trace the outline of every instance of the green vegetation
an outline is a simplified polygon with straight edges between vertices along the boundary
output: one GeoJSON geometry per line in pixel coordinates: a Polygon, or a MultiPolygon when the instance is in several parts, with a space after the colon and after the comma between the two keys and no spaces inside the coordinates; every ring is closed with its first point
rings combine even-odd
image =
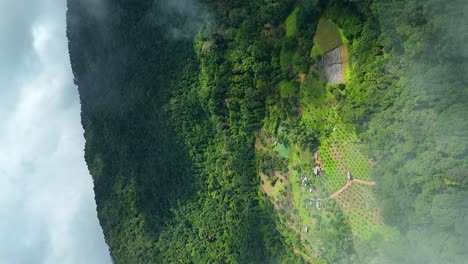
{"type": "Polygon", "coordinates": [[[298,31],[297,20],[297,16],[299,9],[300,8],[296,7],[291,14],[287,17],[286,22],[286,37],[293,37],[297,35],[298,31]]]}
{"type": "Polygon", "coordinates": [[[255,21],[260,15],[267,24],[278,25],[289,5],[288,1],[267,5],[251,2],[239,5],[236,1],[226,2],[221,6],[206,2],[220,27],[229,25],[230,34],[218,35],[216,28],[202,27],[195,30],[184,25],[186,20],[196,24],[203,22],[204,10],[173,12],[172,7],[160,5],[156,2],[117,2],[105,1],[106,11],[103,17],[97,16],[80,1],[69,1],[68,32],[72,65],[82,102],[82,119],[86,133],[86,159],[94,180],[97,206],[100,221],[114,260],[118,263],[238,263],[283,262],[301,263],[301,257],[294,254],[293,248],[301,247],[284,232],[285,237],[276,230],[283,230],[270,202],[258,195],[259,180],[256,175],[253,131],[258,127],[264,116],[264,96],[277,82],[269,76],[273,70],[269,53],[275,49],[263,36],[255,21]],[[222,15],[228,9],[230,16],[222,15]],[[154,23],[156,17],[162,24],[154,23]]]}
{"type": "Polygon", "coordinates": [[[459,25],[463,19],[453,11],[464,6],[460,0],[444,5],[442,1],[428,1],[421,3],[410,1],[380,2],[376,1],[367,5],[357,6],[362,13],[353,17],[351,10],[342,11],[337,4],[328,10],[328,16],[336,22],[351,43],[350,54],[360,54],[353,57],[353,68],[345,90],[346,102],[339,112],[344,121],[357,124],[357,129],[367,146],[371,157],[376,162],[371,177],[377,181],[375,193],[385,222],[397,228],[403,234],[396,241],[385,243],[383,255],[368,257],[379,263],[391,262],[410,263],[420,262],[435,263],[463,263],[467,253],[455,252],[456,245],[466,243],[466,233],[458,231],[465,228],[462,212],[467,208],[457,202],[460,197],[466,197],[466,170],[467,138],[460,131],[467,131],[468,124],[463,117],[468,111],[466,103],[468,86],[459,79],[460,68],[466,68],[466,63],[457,59],[464,50],[459,34],[467,28],[459,25]],[[451,216],[451,221],[441,219],[440,210],[451,216]],[[458,185],[446,184],[443,179],[457,179],[458,185]],[[401,249],[403,245],[412,245],[413,252],[401,249]],[[443,237],[448,244],[435,241],[435,237],[443,237]],[[405,10],[404,14],[396,10],[405,10]]]}
{"type": "Polygon", "coordinates": [[[278,144],[278,147],[277,147],[279,155],[283,157],[284,158],[288,158],[289,156],[289,148],[283,144],[278,144]]]}
{"type": "Polygon", "coordinates": [[[281,69],[286,70],[293,64],[294,51],[287,51],[285,48],[281,50],[280,59],[281,69]]]}
{"type": "Polygon", "coordinates": [[[311,58],[317,61],[320,59],[323,54],[324,53],[322,49],[318,43],[314,43],[314,44],[311,51],[311,58]]]}
{"type": "Polygon", "coordinates": [[[326,99],[327,95],[327,91],[324,82],[319,79],[317,75],[312,72],[305,76],[300,89],[301,94],[300,96],[301,100],[301,104],[306,105],[320,105],[326,99]]]}
{"type": "Polygon", "coordinates": [[[291,98],[296,95],[298,89],[296,85],[294,83],[283,80],[279,84],[280,92],[282,100],[283,99],[287,99],[291,98]]]}
{"type": "Polygon", "coordinates": [[[343,44],[342,36],[338,27],[332,21],[328,19],[323,18],[320,19],[314,39],[314,42],[318,44],[322,52],[326,53],[331,50],[338,47],[343,44]]]}
{"type": "Polygon", "coordinates": [[[85,1],[68,1],[67,30],[72,68],[80,94],[86,141],[86,160],[94,181],[98,216],[115,263],[463,263],[466,257],[468,177],[467,142],[468,87],[465,80],[467,66],[465,25],[455,19],[464,1],[455,0],[450,6],[441,1],[344,1],[282,0],[262,1],[208,0],[190,2],[188,11],[172,1],[103,1],[104,11],[91,10],[85,1]],[[341,56],[345,62],[345,83],[329,85],[319,75],[321,54],[342,45],[341,56]],[[316,150],[324,173],[319,178],[314,174],[316,150]],[[355,180],[347,182],[346,171],[351,172],[355,180]]]}
{"type": "MultiPolygon", "coordinates": [[[[438,52],[444,59],[444,67],[432,67],[435,56],[428,46],[421,46],[416,39],[420,39],[421,43],[429,42],[444,46],[442,40],[438,40],[428,28],[431,22],[417,19],[416,5],[401,2],[394,4],[372,3],[353,6],[344,6],[334,1],[325,11],[326,19],[321,20],[333,34],[323,34],[320,23],[310,57],[317,62],[322,52],[344,43],[349,47],[350,67],[345,67],[346,85],[322,85],[313,69],[304,77],[298,96],[289,99],[293,104],[291,108],[284,102],[274,108],[281,107],[287,114],[287,136],[279,135],[291,144],[301,146],[291,150],[289,166],[294,203],[303,222],[309,222],[318,217],[305,213],[309,197],[324,198],[345,184],[345,171],[350,170],[356,178],[369,181],[377,179],[376,187],[353,184],[339,195],[336,200],[350,225],[354,238],[357,264],[373,261],[385,262],[410,254],[394,244],[409,244],[420,239],[427,239],[431,232],[463,243],[462,232],[450,230],[460,230],[463,222],[461,212],[466,209],[456,201],[466,195],[463,183],[467,165],[459,158],[466,157],[466,139],[456,131],[466,131],[467,123],[460,117],[468,110],[460,105],[466,96],[466,86],[450,74],[446,76],[448,68],[456,73],[462,65],[445,57],[452,52],[448,49],[438,52]],[[309,196],[301,186],[299,175],[310,175],[311,158],[304,158],[313,148],[318,148],[326,175],[319,181],[308,178],[315,191],[309,196]],[[413,29],[401,26],[396,10],[407,5],[414,11],[411,16],[413,29]],[[451,221],[441,220],[437,209],[429,209],[432,202],[436,206],[447,206],[444,211],[454,217],[451,221]],[[383,32],[378,28],[377,19],[386,22],[383,32]],[[414,34],[420,28],[426,28],[427,36],[414,34]],[[436,83],[428,87],[426,81],[422,82],[421,75],[436,83]],[[450,96],[444,96],[435,87],[449,91],[450,96]],[[432,73],[449,82],[435,81],[432,73]],[[436,151],[432,142],[441,142],[436,151]],[[443,158],[434,153],[445,153],[443,158]],[[417,225],[428,227],[421,230],[417,225]],[[418,89],[406,88],[415,85],[418,89]],[[440,125],[431,128],[431,123],[440,125]],[[464,147],[455,147],[454,142],[464,147]],[[447,224],[443,229],[441,223],[447,224]],[[390,248],[401,250],[396,252],[390,248]],[[458,94],[458,98],[451,95],[458,94]]],[[[461,253],[454,254],[448,246],[431,241],[426,243],[418,243],[418,252],[433,251],[431,263],[447,261],[460,264],[463,258],[461,253]]],[[[341,261],[330,252],[328,256],[320,259],[334,262],[341,261]]],[[[429,10],[435,9],[435,3],[428,3],[424,5],[429,10]]],[[[417,258],[408,258],[408,263],[415,262],[417,258]]],[[[432,20],[443,19],[444,15],[440,15],[432,20]]],[[[339,238],[327,239],[339,243],[339,238]]],[[[286,73],[292,69],[283,67],[286,73]]],[[[445,24],[438,24],[439,29],[445,24]]]]}

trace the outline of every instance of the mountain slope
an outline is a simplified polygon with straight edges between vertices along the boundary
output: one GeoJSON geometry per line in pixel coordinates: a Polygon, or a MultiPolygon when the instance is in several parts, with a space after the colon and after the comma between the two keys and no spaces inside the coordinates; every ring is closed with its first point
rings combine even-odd
{"type": "Polygon", "coordinates": [[[115,263],[414,263],[423,260],[427,263],[463,263],[466,245],[467,149],[467,76],[466,27],[462,18],[467,5],[457,0],[449,5],[440,0],[423,1],[270,0],[266,1],[212,0],[168,0],[154,1],[68,0],[67,31],[72,68],[80,94],[86,142],[85,157],[94,182],[98,216],[115,263]],[[327,83],[323,73],[329,51],[335,52],[331,65],[340,59],[333,83],[327,83]],[[313,172],[316,165],[322,166],[324,174],[317,178],[313,172]],[[350,170],[356,180],[346,185],[346,175],[350,170]],[[362,179],[373,186],[361,185],[362,179]]]}

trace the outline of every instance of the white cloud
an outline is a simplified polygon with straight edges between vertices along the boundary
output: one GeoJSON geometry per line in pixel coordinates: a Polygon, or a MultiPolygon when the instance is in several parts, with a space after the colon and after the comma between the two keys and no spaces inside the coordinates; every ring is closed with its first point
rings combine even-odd
{"type": "MultiPolygon", "coordinates": [[[[13,74],[7,78],[0,78],[0,104],[8,102],[9,108],[0,108],[0,187],[0,263],[45,263],[49,264],[100,263],[110,263],[110,259],[108,249],[104,242],[102,231],[97,220],[91,179],[84,161],[84,143],[83,132],[80,121],[80,109],[76,87],[72,83],[72,77],[68,59],[67,42],[65,34],[65,3],[61,1],[52,1],[44,0],[35,20],[28,16],[29,23],[17,23],[17,27],[26,27],[30,29],[19,28],[17,32],[29,32],[31,36],[11,39],[30,39],[30,45],[23,45],[21,52],[15,50],[17,60],[23,62],[8,70],[13,74]]],[[[0,20],[0,36],[12,31],[3,32],[5,21],[0,20]]],[[[10,51],[7,49],[0,51],[0,57],[10,51]]],[[[0,17],[8,11],[0,8],[0,17]]],[[[0,71],[7,65],[0,65],[0,71]]]]}

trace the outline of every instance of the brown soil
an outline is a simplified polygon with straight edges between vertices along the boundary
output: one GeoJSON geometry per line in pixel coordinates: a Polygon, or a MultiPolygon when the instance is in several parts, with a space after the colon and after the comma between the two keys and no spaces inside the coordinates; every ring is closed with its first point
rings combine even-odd
{"type": "Polygon", "coordinates": [[[304,82],[305,74],[304,73],[299,73],[298,76],[302,84],[303,80],[304,82]]]}
{"type": "Polygon", "coordinates": [[[263,184],[261,184],[261,189],[270,197],[272,197],[274,194],[274,187],[273,187],[265,174],[261,172],[259,172],[259,174],[263,182],[263,184]]]}
{"type": "Polygon", "coordinates": [[[329,196],[328,199],[333,199],[335,198],[340,194],[352,184],[352,181],[348,181],[348,182],[334,193],[329,196]]]}
{"type": "Polygon", "coordinates": [[[353,179],[352,181],[357,183],[365,185],[372,186],[376,184],[376,182],[372,181],[366,181],[358,179],[353,179]]]}
{"type": "Polygon", "coordinates": [[[319,200],[323,200],[334,199],[336,198],[344,191],[349,187],[350,187],[352,183],[356,183],[365,185],[372,186],[376,184],[376,182],[372,181],[366,181],[358,179],[353,179],[349,181],[339,189],[328,197],[324,199],[316,199],[319,200]]]}

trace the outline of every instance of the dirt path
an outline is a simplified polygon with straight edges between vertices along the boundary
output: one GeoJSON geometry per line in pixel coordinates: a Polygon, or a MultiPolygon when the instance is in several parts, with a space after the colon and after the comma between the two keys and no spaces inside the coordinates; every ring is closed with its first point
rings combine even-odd
{"type": "Polygon", "coordinates": [[[332,199],[335,198],[346,189],[351,185],[353,181],[348,181],[348,182],[334,193],[329,196],[328,199],[332,199]]]}
{"type": "Polygon", "coordinates": [[[358,179],[354,179],[351,181],[358,183],[371,186],[375,185],[377,183],[374,181],[366,181],[358,179]]]}
{"type": "Polygon", "coordinates": [[[305,74],[304,73],[299,73],[298,76],[302,84],[303,80],[304,82],[305,74]]]}
{"type": "Polygon", "coordinates": [[[365,185],[372,186],[376,184],[376,182],[372,181],[366,181],[358,179],[353,179],[349,181],[339,189],[328,197],[324,199],[316,199],[319,201],[327,200],[336,198],[339,195],[353,183],[357,183],[365,185]]]}

